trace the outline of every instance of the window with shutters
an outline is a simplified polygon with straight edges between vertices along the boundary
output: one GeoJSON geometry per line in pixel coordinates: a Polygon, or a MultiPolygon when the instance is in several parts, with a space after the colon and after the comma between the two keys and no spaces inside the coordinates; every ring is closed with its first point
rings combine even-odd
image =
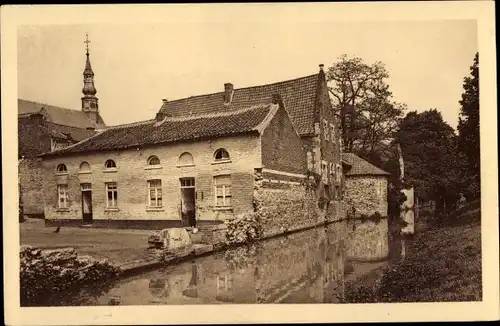
{"type": "Polygon", "coordinates": [[[232,207],[231,180],[231,176],[229,175],[214,176],[214,190],[215,194],[214,199],[216,207],[232,207]]]}

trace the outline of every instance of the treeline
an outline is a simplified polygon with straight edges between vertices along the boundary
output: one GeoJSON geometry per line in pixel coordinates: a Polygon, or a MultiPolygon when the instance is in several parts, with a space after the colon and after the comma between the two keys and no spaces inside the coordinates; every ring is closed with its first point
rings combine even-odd
{"type": "Polygon", "coordinates": [[[392,174],[389,192],[389,214],[397,215],[399,204],[403,199],[398,191],[403,187],[414,187],[415,193],[421,200],[435,202],[436,216],[442,216],[455,207],[458,200],[464,196],[469,202],[480,197],[479,97],[479,59],[476,53],[468,76],[464,78],[462,98],[458,101],[461,107],[458,122],[458,132],[445,122],[439,110],[435,108],[423,112],[409,111],[405,104],[395,101],[387,83],[389,75],[383,63],[366,64],[361,58],[342,56],[328,69],[327,74],[333,107],[337,114],[343,117],[348,108],[355,108],[350,130],[342,120],[344,134],[343,140],[345,150],[353,152],[375,165],[381,167],[392,174]],[[404,182],[400,180],[398,145],[400,145],[405,165],[404,182]]]}

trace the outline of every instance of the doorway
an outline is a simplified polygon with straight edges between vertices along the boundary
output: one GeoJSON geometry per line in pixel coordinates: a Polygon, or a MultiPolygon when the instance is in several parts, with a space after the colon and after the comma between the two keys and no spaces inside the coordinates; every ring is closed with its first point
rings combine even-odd
{"type": "Polygon", "coordinates": [[[181,218],[183,226],[196,227],[196,219],[195,196],[195,178],[180,178],[181,196],[181,218]]]}
{"type": "Polygon", "coordinates": [[[92,208],[92,197],[91,184],[89,183],[83,183],[85,184],[81,184],[82,204],[82,214],[83,220],[85,224],[92,224],[93,219],[92,208]]]}

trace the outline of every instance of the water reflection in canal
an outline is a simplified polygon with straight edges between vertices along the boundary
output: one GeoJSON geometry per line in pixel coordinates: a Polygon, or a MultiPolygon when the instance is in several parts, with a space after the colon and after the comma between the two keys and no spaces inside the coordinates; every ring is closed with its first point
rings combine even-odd
{"type": "Polygon", "coordinates": [[[207,304],[248,303],[337,303],[343,301],[345,272],[352,274],[352,270],[346,269],[346,251],[348,226],[346,222],[338,222],[321,227],[255,243],[251,245],[232,249],[209,256],[199,258],[174,266],[163,268],[119,281],[95,297],[79,294],[72,303],[76,305],[140,305],[163,304],[207,304]]]}

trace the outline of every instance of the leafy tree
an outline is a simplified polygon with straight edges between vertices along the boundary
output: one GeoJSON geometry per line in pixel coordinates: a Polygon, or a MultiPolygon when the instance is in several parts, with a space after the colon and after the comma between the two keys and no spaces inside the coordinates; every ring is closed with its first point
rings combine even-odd
{"type": "Polygon", "coordinates": [[[470,68],[470,76],[465,77],[463,86],[464,90],[462,98],[459,102],[461,106],[459,118],[458,129],[459,134],[458,141],[460,151],[465,156],[467,164],[463,177],[466,184],[469,196],[476,197],[480,197],[480,140],[479,117],[479,60],[478,53],[476,53],[473,64],[470,68]]]}
{"type": "Polygon", "coordinates": [[[400,144],[405,162],[405,182],[428,194],[430,198],[436,200],[436,209],[438,213],[444,213],[455,204],[460,186],[460,179],[461,161],[458,151],[458,140],[452,127],[444,121],[440,112],[435,109],[431,109],[420,113],[413,111],[408,113],[401,123],[395,138],[395,142],[400,144]]]}
{"type": "Polygon", "coordinates": [[[389,147],[393,132],[397,129],[399,120],[403,117],[405,106],[392,100],[392,95],[386,82],[389,75],[383,63],[379,62],[370,65],[366,63],[359,57],[350,57],[343,55],[327,71],[327,78],[333,106],[336,113],[342,116],[343,141],[347,151],[354,151],[364,157],[370,157],[376,161],[380,159],[380,155],[389,147]],[[345,114],[349,108],[354,108],[352,131],[352,137],[348,137],[348,129],[346,125],[345,114]]]}

